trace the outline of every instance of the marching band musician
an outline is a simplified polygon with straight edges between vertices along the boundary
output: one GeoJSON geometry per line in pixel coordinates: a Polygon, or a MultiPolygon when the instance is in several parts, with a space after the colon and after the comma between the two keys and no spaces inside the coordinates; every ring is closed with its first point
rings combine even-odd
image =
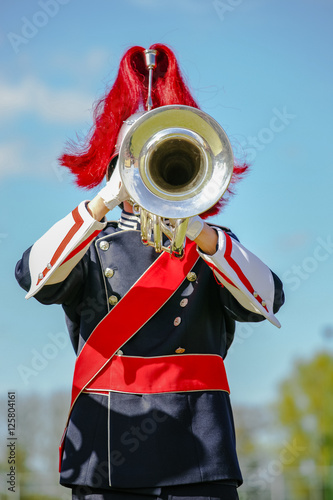
{"type": "MultiPolygon", "coordinates": [[[[87,188],[98,186],[107,175],[107,183],[92,200],[83,202],[68,215],[55,224],[23,255],[16,268],[16,277],[21,287],[43,304],[62,304],[69,332],[77,358],[74,372],[71,407],[60,450],[60,483],[72,489],[72,499],[113,500],[216,497],[225,500],[238,499],[237,488],[242,482],[235,446],[235,436],[228,384],[223,361],[233,340],[236,322],[267,320],[279,328],[275,314],[283,304],[284,298],[281,281],[268,267],[242,245],[229,229],[208,224],[204,219],[219,212],[223,204],[222,199],[206,212],[189,219],[184,258],[177,259],[164,252],[159,254],[141,242],[140,219],[135,213],[119,172],[119,132],[124,123],[150,100],[149,110],[174,103],[198,108],[183,79],[173,52],[166,45],[156,44],[149,49],[156,51],[156,64],[152,73],[148,72],[143,47],[131,47],[123,57],[112,90],[97,105],[93,130],[83,148],[68,150],[59,161],[76,175],[78,185],[87,188]],[[107,221],[105,215],[119,204],[123,208],[119,221],[107,221]]],[[[235,165],[231,182],[235,183],[246,170],[247,165],[235,165]]]]}

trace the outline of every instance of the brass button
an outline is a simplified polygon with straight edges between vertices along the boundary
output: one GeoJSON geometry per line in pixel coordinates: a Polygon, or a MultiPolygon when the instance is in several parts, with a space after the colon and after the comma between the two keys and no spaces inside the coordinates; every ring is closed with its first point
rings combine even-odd
{"type": "Polygon", "coordinates": [[[114,270],[110,268],[106,268],[104,272],[105,276],[109,278],[113,277],[114,273],[114,270]]]}
{"type": "Polygon", "coordinates": [[[110,304],[111,306],[112,304],[112,306],[117,304],[118,303],[118,299],[115,295],[111,295],[108,300],[110,304]]]}
{"type": "Polygon", "coordinates": [[[175,353],[179,354],[177,353],[183,353],[185,352],[185,348],[179,347],[175,350],[175,353]]]}
{"type": "Polygon", "coordinates": [[[179,326],[181,322],[181,318],[180,317],[176,317],[174,320],[174,326],[179,326]]]}
{"type": "Polygon", "coordinates": [[[187,298],[183,298],[180,302],[180,306],[182,307],[186,307],[187,303],[188,305],[188,300],[187,298]]]}
{"type": "Polygon", "coordinates": [[[196,281],[197,277],[196,273],[194,272],[189,272],[187,275],[187,277],[188,281],[192,282],[196,281]]]}
{"type": "Polygon", "coordinates": [[[109,244],[107,241],[103,240],[104,241],[101,241],[99,245],[100,249],[104,251],[108,250],[110,245],[109,244]]]}

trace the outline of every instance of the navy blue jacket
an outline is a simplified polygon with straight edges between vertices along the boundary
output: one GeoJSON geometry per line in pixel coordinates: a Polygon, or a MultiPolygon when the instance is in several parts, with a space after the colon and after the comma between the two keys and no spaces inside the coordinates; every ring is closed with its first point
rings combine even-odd
{"type": "MultiPolygon", "coordinates": [[[[80,394],[72,412],[67,433],[61,471],[61,483],[66,486],[81,485],[102,488],[157,488],[161,486],[213,481],[226,481],[241,484],[242,478],[236,454],[234,425],[228,393],[220,391],[140,395],[111,392],[107,395],[93,394],[80,394]]],[[[124,355],[157,356],[174,354],[178,347],[185,349],[186,354],[197,353],[217,354],[225,358],[234,336],[236,321],[262,321],[264,316],[250,312],[241,306],[226,289],[217,283],[212,272],[200,257],[193,270],[196,274],[196,281],[185,280],[173,296],[162,308],[122,349],[124,355]],[[181,318],[180,323],[175,327],[174,318],[181,318]]],[[[112,307],[109,301],[110,295],[120,299],[155,259],[157,255],[153,248],[142,245],[139,230],[120,230],[115,223],[110,221],[89,248],[86,254],[62,283],[46,286],[34,297],[43,304],[61,304],[65,312],[67,325],[74,349],[78,353],[94,328],[112,307]]],[[[16,278],[25,291],[30,288],[29,253],[28,249],[16,266],[16,278]]],[[[273,274],[275,285],[274,313],[284,301],[281,281],[273,274]]],[[[117,331],[109,331],[108,335],[117,335],[117,331]]]]}

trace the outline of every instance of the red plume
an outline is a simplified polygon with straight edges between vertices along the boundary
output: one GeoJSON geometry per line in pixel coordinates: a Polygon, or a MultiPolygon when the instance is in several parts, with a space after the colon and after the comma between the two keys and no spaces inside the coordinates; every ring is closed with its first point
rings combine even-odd
{"type": "Polygon", "coordinates": [[[192,106],[192,107],[199,108],[198,104],[196,103],[183,79],[174,53],[166,45],[158,44],[154,44],[149,48],[152,49],[157,50],[156,63],[156,68],[153,74],[153,84],[152,93],[153,107],[155,108],[160,106],[176,104],[192,106]]]}
{"type": "Polygon", "coordinates": [[[76,177],[77,186],[92,188],[100,184],[104,177],[115,146],[118,134],[124,120],[137,111],[140,103],[145,102],[147,95],[147,71],[142,47],[135,46],[129,49],[122,58],[117,76],[113,86],[108,94],[97,102],[94,111],[94,126],[90,135],[83,144],[69,144],[67,152],[59,158],[60,164],[69,168],[76,177]]]}
{"type": "MultiPolygon", "coordinates": [[[[117,77],[110,91],[96,103],[94,110],[94,125],[89,136],[83,143],[69,143],[67,150],[59,159],[60,164],[69,168],[76,177],[76,182],[79,187],[92,188],[100,184],[105,176],[110,160],[114,151],[119,131],[124,121],[146,103],[148,91],[148,72],[145,61],[144,48],[135,45],[126,52],[121,60],[117,77]]],[[[153,109],[165,105],[178,104],[199,108],[183,78],[173,51],[168,46],[161,44],[154,44],[149,48],[157,50],[156,67],[153,73],[152,95],[153,109]]],[[[233,187],[243,176],[249,166],[245,163],[235,165],[233,175],[228,189],[222,198],[210,209],[203,214],[203,218],[218,214],[233,193],[233,187]]]]}

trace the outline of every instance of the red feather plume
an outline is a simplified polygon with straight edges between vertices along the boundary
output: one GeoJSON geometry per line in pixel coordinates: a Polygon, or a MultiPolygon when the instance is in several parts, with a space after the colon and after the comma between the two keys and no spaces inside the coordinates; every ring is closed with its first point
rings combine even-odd
{"type": "Polygon", "coordinates": [[[92,188],[100,184],[104,177],[112,154],[114,149],[119,131],[124,121],[131,115],[136,112],[141,102],[145,101],[147,93],[147,71],[142,47],[135,46],[129,49],[121,60],[117,77],[111,90],[101,99],[97,103],[94,110],[94,125],[90,135],[83,144],[69,144],[66,152],[59,159],[60,164],[69,168],[76,177],[76,182],[79,187],[92,188]]]}
{"type": "MultiPolygon", "coordinates": [[[[106,95],[96,103],[94,110],[94,124],[89,135],[83,143],[69,143],[65,152],[59,159],[60,164],[68,168],[76,177],[76,182],[78,186],[90,189],[99,185],[105,177],[109,163],[114,151],[120,128],[125,120],[146,103],[148,91],[148,72],[145,61],[144,53],[145,49],[139,46],[134,46],[127,50],[120,62],[118,74],[112,87],[106,95]]],[[[183,78],[173,51],[167,45],[155,44],[149,48],[157,50],[156,67],[153,73],[152,94],[153,108],[173,104],[186,105],[199,108],[183,78]]],[[[222,198],[210,209],[203,214],[203,218],[218,214],[233,193],[233,186],[243,177],[249,166],[245,163],[235,165],[233,175],[228,189],[222,198]]]]}

